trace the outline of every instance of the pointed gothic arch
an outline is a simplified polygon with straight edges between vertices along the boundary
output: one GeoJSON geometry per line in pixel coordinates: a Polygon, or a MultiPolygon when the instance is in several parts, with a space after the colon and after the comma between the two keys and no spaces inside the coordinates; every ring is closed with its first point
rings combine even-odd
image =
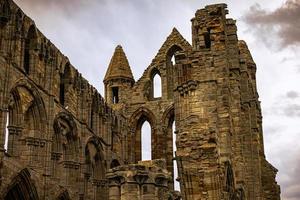
{"type": "Polygon", "coordinates": [[[18,199],[27,200],[39,200],[39,196],[38,195],[37,190],[34,183],[30,177],[31,176],[29,171],[26,167],[25,169],[21,170],[16,177],[14,177],[10,185],[8,186],[6,194],[5,194],[3,199],[6,200],[18,199]]]}
{"type": "Polygon", "coordinates": [[[1,8],[0,6],[0,21],[1,25],[6,25],[6,23],[10,20],[11,16],[11,10],[10,5],[8,0],[4,0],[2,3],[1,5],[0,3],[1,8]]]}
{"type": "Polygon", "coordinates": [[[79,150],[78,144],[77,127],[76,123],[73,117],[70,113],[62,112],[58,114],[57,114],[55,118],[53,126],[54,130],[53,142],[52,147],[52,152],[55,152],[61,154],[64,161],[70,161],[70,160],[74,161],[78,160],[79,150]]]}
{"type": "Polygon", "coordinates": [[[56,199],[57,200],[71,200],[70,196],[68,192],[69,191],[65,189],[65,190],[58,195],[56,199]]]}
{"type": "Polygon", "coordinates": [[[175,189],[175,186],[179,187],[177,182],[176,181],[176,180],[178,173],[176,155],[176,151],[175,153],[176,145],[176,137],[175,133],[176,129],[175,120],[175,111],[174,104],[171,104],[171,105],[167,107],[163,114],[162,119],[164,130],[163,138],[160,140],[160,144],[158,144],[163,150],[165,152],[163,156],[165,159],[167,163],[167,170],[171,172],[173,181],[172,184],[168,184],[171,189],[175,189]]]}
{"type": "Polygon", "coordinates": [[[103,179],[105,178],[106,166],[105,162],[103,146],[101,142],[96,136],[93,136],[88,139],[88,140],[85,147],[85,160],[87,167],[86,166],[87,172],[88,173],[90,173],[92,178],[99,180],[103,179]]]}
{"type": "Polygon", "coordinates": [[[37,34],[35,26],[32,24],[29,28],[25,39],[24,50],[24,56],[23,65],[25,73],[25,74],[29,75],[32,69],[33,69],[34,61],[34,51],[37,50],[37,34]]]}
{"type": "Polygon", "coordinates": [[[163,93],[161,74],[159,70],[157,68],[153,68],[150,73],[151,87],[151,91],[150,96],[151,94],[151,99],[161,98],[163,93]]]}
{"type": "Polygon", "coordinates": [[[30,165],[37,165],[42,164],[42,158],[37,155],[46,151],[45,147],[44,149],[46,135],[42,134],[45,133],[45,125],[47,122],[47,116],[45,106],[40,94],[37,88],[27,80],[21,79],[15,83],[10,92],[10,98],[8,106],[8,114],[9,118],[7,128],[8,132],[7,151],[8,155],[21,158],[25,160],[30,165]],[[29,156],[25,153],[24,149],[28,149],[27,153],[30,152],[29,156]],[[41,145],[34,145],[37,141],[41,145]]]}
{"type": "Polygon", "coordinates": [[[86,177],[85,181],[85,185],[87,185],[89,181],[90,183],[91,181],[94,186],[94,194],[96,199],[106,199],[107,194],[105,188],[105,180],[106,166],[106,162],[104,154],[104,151],[102,143],[98,137],[94,136],[93,136],[88,139],[86,144],[85,147],[85,166],[86,164],[85,171],[86,177]]]}
{"type": "Polygon", "coordinates": [[[59,101],[61,105],[65,106],[66,104],[66,96],[69,84],[71,83],[71,67],[69,62],[67,62],[64,66],[63,71],[64,72],[60,73],[60,80],[59,97],[59,101]]]}
{"type": "Polygon", "coordinates": [[[230,200],[234,200],[235,198],[235,186],[234,175],[232,167],[229,161],[227,161],[224,163],[225,167],[225,171],[224,190],[230,200]]]}
{"type": "Polygon", "coordinates": [[[120,164],[118,160],[117,159],[114,159],[111,161],[110,168],[112,168],[120,166],[120,164]]]}
{"type": "Polygon", "coordinates": [[[152,159],[158,158],[157,157],[157,152],[161,150],[157,149],[153,149],[154,145],[152,144],[156,144],[157,137],[156,136],[155,130],[156,124],[156,118],[154,114],[148,109],[144,107],[141,107],[134,112],[130,118],[129,123],[132,131],[128,144],[128,148],[130,151],[130,155],[132,159],[136,162],[141,160],[142,158],[142,132],[141,130],[144,123],[146,121],[150,124],[151,130],[151,151],[152,159]]]}
{"type": "Polygon", "coordinates": [[[167,87],[167,95],[168,99],[172,99],[173,97],[175,82],[176,81],[174,78],[176,75],[176,71],[175,66],[176,62],[176,53],[183,50],[183,48],[178,45],[174,44],[168,48],[166,55],[166,69],[167,87]],[[173,63],[172,58],[174,58],[174,61],[175,63],[173,63]]]}

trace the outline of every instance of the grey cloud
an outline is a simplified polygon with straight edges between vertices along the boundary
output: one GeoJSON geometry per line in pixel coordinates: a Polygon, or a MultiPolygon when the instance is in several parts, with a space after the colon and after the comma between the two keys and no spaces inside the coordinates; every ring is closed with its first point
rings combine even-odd
{"type": "Polygon", "coordinates": [[[248,29],[259,33],[257,37],[261,37],[261,41],[262,41],[268,45],[278,45],[281,47],[295,46],[300,43],[300,0],[287,0],[282,6],[273,11],[266,11],[265,9],[261,8],[259,4],[255,4],[254,6],[250,7],[250,10],[244,15],[243,20],[251,27],[248,29]],[[272,34],[276,34],[278,39],[274,38],[272,34]],[[274,40],[269,39],[273,38],[274,40]]]}
{"type": "Polygon", "coordinates": [[[292,99],[298,98],[299,97],[299,93],[295,91],[290,91],[286,93],[286,97],[292,99]]]}
{"type": "MultiPolygon", "coordinates": [[[[281,175],[285,177],[282,182],[281,188],[284,188],[285,191],[281,191],[283,192],[283,199],[292,200],[299,200],[300,198],[300,181],[299,177],[300,171],[300,153],[298,148],[298,153],[291,158],[286,162],[282,163],[282,166],[280,167],[288,167],[289,169],[284,171],[284,174],[281,175]]],[[[281,156],[282,158],[286,156],[284,153],[281,156]]]]}
{"type": "Polygon", "coordinates": [[[289,117],[300,117],[300,105],[296,104],[292,104],[285,106],[283,109],[283,114],[289,117]]]}

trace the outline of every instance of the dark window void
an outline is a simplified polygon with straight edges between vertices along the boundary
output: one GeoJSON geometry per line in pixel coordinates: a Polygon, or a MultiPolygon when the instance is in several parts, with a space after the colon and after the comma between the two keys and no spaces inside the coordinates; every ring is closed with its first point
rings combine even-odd
{"type": "Polygon", "coordinates": [[[112,87],[112,103],[115,104],[119,103],[119,88],[117,87],[112,87]]]}
{"type": "Polygon", "coordinates": [[[3,3],[3,4],[0,9],[1,9],[0,12],[1,10],[0,14],[1,12],[0,17],[0,22],[5,23],[5,24],[9,21],[11,12],[9,4],[7,0],[5,0],[3,3]]]}
{"type": "Polygon", "coordinates": [[[110,167],[111,168],[117,167],[121,165],[120,164],[118,160],[114,159],[115,160],[112,160],[110,167]]]}
{"type": "Polygon", "coordinates": [[[60,104],[64,105],[65,103],[65,85],[61,80],[60,87],[60,93],[59,98],[60,104]]]}
{"type": "Polygon", "coordinates": [[[29,74],[30,62],[30,55],[29,51],[30,45],[30,41],[28,40],[25,41],[25,45],[24,60],[24,69],[26,74],[29,74]]]}
{"type": "Polygon", "coordinates": [[[71,72],[70,65],[68,62],[65,66],[64,71],[61,75],[60,73],[60,86],[59,97],[60,105],[61,103],[64,107],[65,105],[66,97],[66,93],[71,77],[71,72]]]}
{"type": "Polygon", "coordinates": [[[28,74],[30,73],[30,65],[32,65],[32,51],[35,47],[36,49],[36,40],[37,36],[36,35],[36,31],[34,25],[31,25],[28,31],[27,36],[25,40],[24,57],[24,64],[23,62],[25,73],[28,74]]]}
{"type": "Polygon", "coordinates": [[[207,32],[204,33],[205,46],[206,48],[210,48],[211,46],[210,31],[210,29],[207,29],[207,32]]]}

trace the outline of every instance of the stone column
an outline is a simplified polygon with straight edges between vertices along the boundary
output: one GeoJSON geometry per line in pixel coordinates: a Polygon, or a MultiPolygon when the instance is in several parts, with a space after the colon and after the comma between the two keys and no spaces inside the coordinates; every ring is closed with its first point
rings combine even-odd
{"type": "Polygon", "coordinates": [[[120,176],[115,176],[117,177],[113,177],[109,179],[109,185],[108,183],[109,189],[109,200],[121,200],[121,190],[120,186],[123,179],[124,182],[124,178],[120,176]]]}
{"type": "Polygon", "coordinates": [[[109,170],[106,176],[109,181],[109,200],[151,200],[168,199],[167,197],[169,193],[168,183],[171,179],[170,173],[167,172],[166,168],[166,164],[164,160],[154,160],[150,161],[141,161],[137,164],[133,164],[120,166],[109,170]]]}

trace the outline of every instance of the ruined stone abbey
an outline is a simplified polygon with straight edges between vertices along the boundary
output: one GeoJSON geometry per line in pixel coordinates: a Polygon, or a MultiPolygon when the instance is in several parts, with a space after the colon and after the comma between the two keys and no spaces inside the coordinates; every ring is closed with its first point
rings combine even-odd
{"type": "Polygon", "coordinates": [[[196,11],[192,24],[192,41],[190,45],[174,27],[156,55],[139,80],[134,80],[128,60],[121,46],[117,46],[113,54],[104,79],[105,91],[104,98],[97,92],[71,63],[38,29],[30,18],[11,0],[0,0],[0,196],[1,200],[171,200],[280,200],[280,188],[275,179],[277,171],[265,158],[262,128],[262,119],[256,84],[256,66],[244,41],[238,40],[235,20],[226,18],[227,10],[225,4],[210,5],[196,11]],[[151,160],[142,161],[142,126],[146,120],[151,126],[151,160]],[[161,97],[154,96],[154,76],[161,76],[161,97]],[[179,182],[180,192],[174,189],[175,181],[179,182]],[[176,153],[173,145],[176,140],[176,153]]]}

